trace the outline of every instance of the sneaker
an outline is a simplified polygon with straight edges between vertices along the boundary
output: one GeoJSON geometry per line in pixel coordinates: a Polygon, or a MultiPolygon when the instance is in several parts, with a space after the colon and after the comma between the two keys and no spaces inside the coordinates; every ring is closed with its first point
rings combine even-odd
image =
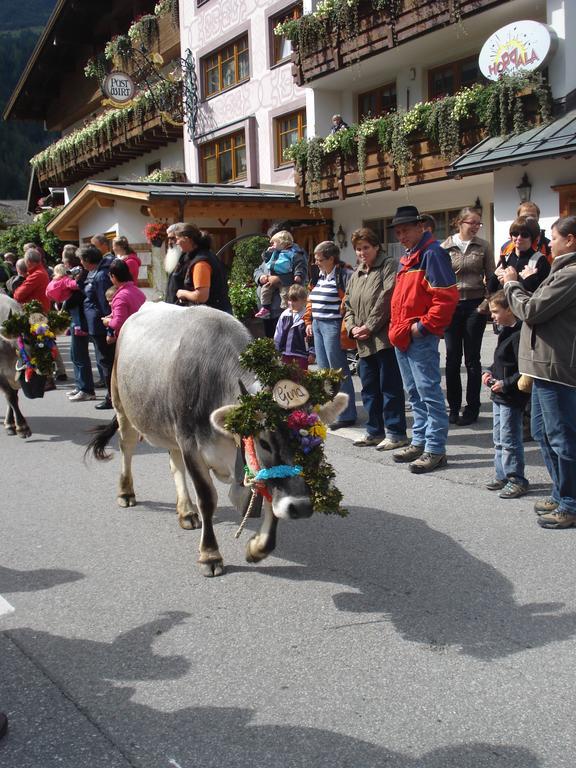
{"type": "Polygon", "coordinates": [[[394,450],[399,449],[410,444],[409,438],[395,438],[387,437],[375,447],[379,451],[383,451],[394,450]]]}
{"type": "Polygon", "coordinates": [[[563,529],[571,527],[576,527],[576,515],[569,514],[563,511],[556,510],[539,516],[537,521],[540,527],[551,529],[563,529]]]}
{"type": "Polygon", "coordinates": [[[269,310],[264,307],[262,307],[259,311],[255,313],[254,317],[260,319],[268,319],[270,316],[270,310],[269,310]]]}
{"type": "Polygon", "coordinates": [[[356,421],[354,418],[350,420],[343,420],[334,422],[328,425],[331,431],[336,431],[343,428],[351,427],[355,425],[356,421]]]}
{"type": "Polygon", "coordinates": [[[66,394],[67,397],[70,398],[82,391],[77,388],[74,388],[74,389],[67,393],[66,394]]]}
{"type": "Polygon", "coordinates": [[[424,447],[422,446],[410,444],[400,450],[396,453],[394,453],[392,457],[395,462],[400,463],[410,462],[420,457],[424,452],[424,447]]]}
{"type": "Polygon", "coordinates": [[[547,513],[554,512],[558,508],[559,504],[551,497],[547,497],[547,498],[536,501],[534,505],[534,512],[538,515],[542,515],[547,513]]]}
{"type": "Polygon", "coordinates": [[[423,452],[419,458],[409,464],[409,469],[412,473],[421,474],[433,471],[433,470],[447,465],[447,459],[446,454],[435,454],[427,452],[423,452]]]}
{"type": "Polygon", "coordinates": [[[509,480],[504,487],[498,494],[499,498],[506,499],[517,498],[526,494],[529,488],[528,483],[522,483],[511,480],[509,480]]]}
{"type": "Polygon", "coordinates": [[[353,442],[353,446],[359,446],[363,447],[370,446],[377,446],[383,439],[384,435],[373,435],[365,434],[353,442]]]}
{"type": "Polygon", "coordinates": [[[83,391],[79,391],[71,397],[69,397],[69,401],[73,402],[88,401],[95,400],[96,398],[95,394],[91,394],[83,391]]]}
{"type": "Polygon", "coordinates": [[[501,490],[506,487],[507,481],[505,480],[500,480],[496,479],[496,480],[486,483],[485,486],[486,489],[492,491],[501,490]]]}

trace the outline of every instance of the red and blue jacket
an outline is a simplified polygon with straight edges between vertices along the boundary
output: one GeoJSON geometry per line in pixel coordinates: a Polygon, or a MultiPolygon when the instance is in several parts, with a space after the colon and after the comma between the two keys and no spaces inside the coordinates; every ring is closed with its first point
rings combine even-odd
{"type": "Polygon", "coordinates": [[[459,299],[459,294],[456,284],[456,279],[448,252],[443,249],[430,233],[425,233],[417,246],[401,258],[391,301],[391,317],[389,331],[390,342],[402,351],[407,351],[412,339],[411,327],[414,322],[418,322],[418,330],[423,335],[431,334],[441,336],[450,323],[459,299]]]}

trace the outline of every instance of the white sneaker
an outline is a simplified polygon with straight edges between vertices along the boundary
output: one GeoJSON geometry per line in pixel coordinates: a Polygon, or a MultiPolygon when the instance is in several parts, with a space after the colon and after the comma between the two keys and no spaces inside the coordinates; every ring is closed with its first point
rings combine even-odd
{"type": "Polygon", "coordinates": [[[382,451],[395,450],[401,448],[410,444],[409,438],[396,438],[386,437],[383,441],[379,443],[376,447],[377,451],[382,451]]]}
{"type": "Polygon", "coordinates": [[[76,388],[66,393],[66,395],[69,399],[70,398],[74,396],[80,392],[80,390],[76,388]]]}
{"type": "Polygon", "coordinates": [[[74,402],[87,401],[92,401],[96,399],[96,395],[87,393],[82,391],[79,391],[74,395],[69,398],[69,400],[74,402]]]}

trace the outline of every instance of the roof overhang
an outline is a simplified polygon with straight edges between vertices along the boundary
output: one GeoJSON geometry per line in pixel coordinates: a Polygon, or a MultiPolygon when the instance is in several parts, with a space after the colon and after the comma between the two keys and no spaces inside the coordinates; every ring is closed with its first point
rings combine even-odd
{"type": "Polygon", "coordinates": [[[80,219],[94,207],[111,208],[120,200],[129,201],[139,206],[143,216],[174,221],[198,220],[204,218],[217,218],[254,220],[269,219],[291,219],[321,221],[332,217],[331,208],[305,208],[300,205],[295,193],[264,189],[256,189],[223,185],[168,183],[157,184],[110,182],[87,182],[78,193],[58,214],[49,224],[47,228],[63,240],[78,240],[80,219]]]}
{"type": "Polygon", "coordinates": [[[451,176],[463,176],[479,174],[497,170],[502,167],[528,163],[533,161],[557,158],[569,158],[576,155],[576,110],[572,110],[548,124],[537,126],[520,134],[504,137],[493,137],[485,139],[461,156],[450,165],[447,172],[451,176]]]}

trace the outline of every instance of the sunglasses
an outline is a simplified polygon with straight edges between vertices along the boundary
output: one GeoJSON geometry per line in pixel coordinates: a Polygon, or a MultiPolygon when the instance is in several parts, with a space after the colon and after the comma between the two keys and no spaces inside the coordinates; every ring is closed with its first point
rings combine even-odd
{"type": "Polygon", "coordinates": [[[511,231],[510,234],[511,238],[521,237],[524,238],[532,238],[532,235],[529,231],[525,230],[521,230],[517,231],[511,231]]]}

